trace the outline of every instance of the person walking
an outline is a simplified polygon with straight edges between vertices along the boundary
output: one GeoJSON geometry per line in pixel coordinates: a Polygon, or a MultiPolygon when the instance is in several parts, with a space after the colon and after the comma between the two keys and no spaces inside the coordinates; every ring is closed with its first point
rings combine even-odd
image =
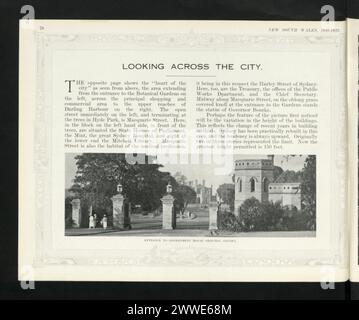
{"type": "Polygon", "coordinates": [[[105,229],[107,229],[107,225],[108,221],[106,214],[103,216],[101,223],[102,222],[103,229],[107,230],[105,229]]]}
{"type": "Polygon", "coordinates": [[[97,221],[98,218],[96,213],[93,215],[94,219],[94,228],[98,227],[97,226],[98,219],[97,221]]]}
{"type": "Polygon", "coordinates": [[[92,214],[89,218],[89,229],[94,229],[95,227],[94,217],[92,214]]]}

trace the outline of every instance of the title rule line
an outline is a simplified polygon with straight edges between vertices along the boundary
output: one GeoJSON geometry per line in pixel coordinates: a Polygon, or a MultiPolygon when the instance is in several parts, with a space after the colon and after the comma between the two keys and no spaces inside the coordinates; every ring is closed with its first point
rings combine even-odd
{"type": "Polygon", "coordinates": [[[216,75],[166,75],[166,77],[216,77],[216,75]]]}

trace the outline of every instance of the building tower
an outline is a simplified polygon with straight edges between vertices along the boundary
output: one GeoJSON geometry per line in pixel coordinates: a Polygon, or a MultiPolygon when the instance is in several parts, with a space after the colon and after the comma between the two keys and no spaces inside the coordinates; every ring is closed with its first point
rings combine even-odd
{"type": "Polygon", "coordinates": [[[272,183],[274,178],[273,173],[274,169],[273,156],[268,156],[267,159],[257,159],[235,160],[235,202],[234,206],[235,211],[234,213],[238,216],[240,212],[240,207],[245,200],[253,197],[262,202],[264,201],[268,201],[268,195],[269,183],[272,183]]]}

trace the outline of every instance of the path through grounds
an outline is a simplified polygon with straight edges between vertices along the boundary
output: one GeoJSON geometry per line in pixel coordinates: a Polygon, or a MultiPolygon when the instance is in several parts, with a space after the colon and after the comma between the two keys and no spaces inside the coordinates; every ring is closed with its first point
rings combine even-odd
{"type": "MultiPolygon", "coordinates": [[[[208,208],[201,208],[197,206],[195,207],[190,207],[189,210],[195,215],[195,219],[189,219],[187,218],[181,219],[177,217],[177,225],[175,230],[162,230],[162,216],[157,216],[137,214],[131,215],[131,230],[121,231],[111,229],[103,230],[102,228],[90,229],[83,228],[75,229],[67,229],[65,234],[68,236],[104,236],[108,237],[119,236],[139,236],[144,237],[148,236],[155,237],[167,236],[176,237],[204,237],[211,236],[208,229],[209,223],[208,208]]],[[[243,232],[239,233],[226,231],[219,231],[218,237],[303,237],[315,237],[315,231],[288,231],[266,232],[243,232]]]]}

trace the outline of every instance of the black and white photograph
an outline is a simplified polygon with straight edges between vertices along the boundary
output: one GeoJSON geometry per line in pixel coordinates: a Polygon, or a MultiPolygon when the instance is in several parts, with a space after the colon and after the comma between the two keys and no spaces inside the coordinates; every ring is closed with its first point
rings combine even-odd
{"type": "Polygon", "coordinates": [[[186,164],[162,163],[159,156],[141,154],[101,153],[90,153],[76,154],[68,153],[65,160],[66,168],[65,211],[65,236],[175,236],[206,237],[210,236],[229,237],[316,237],[316,155],[235,155],[230,169],[226,174],[203,156],[198,158],[196,162],[189,156],[186,164]]]}

